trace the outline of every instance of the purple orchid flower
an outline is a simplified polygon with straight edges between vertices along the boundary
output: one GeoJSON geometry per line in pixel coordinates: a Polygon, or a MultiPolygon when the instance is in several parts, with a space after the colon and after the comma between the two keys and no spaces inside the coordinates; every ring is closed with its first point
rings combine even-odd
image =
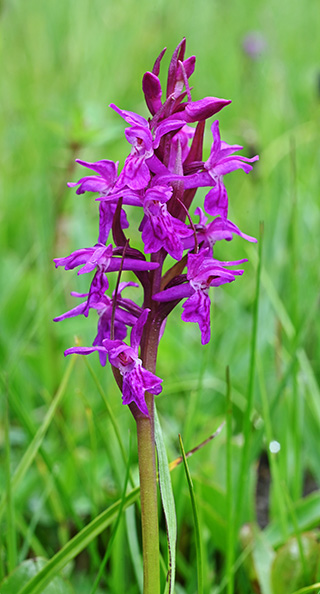
{"type": "Polygon", "coordinates": [[[192,139],[195,133],[195,128],[192,128],[186,125],[184,125],[173,137],[171,142],[168,169],[171,172],[175,172],[175,168],[177,157],[178,151],[181,151],[181,162],[183,163],[186,159],[189,153],[189,140],[192,139]]]}
{"type": "Polygon", "coordinates": [[[139,230],[142,230],[142,239],[144,243],[145,253],[153,253],[158,251],[163,247],[174,259],[179,260],[182,258],[184,247],[181,239],[188,236],[193,232],[183,223],[174,217],[168,212],[166,203],[172,197],[172,189],[167,187],[155,186],[146,191],[143,205],[145,216],[139,230]]]}
{"type": "Polygon", "coordinates": [[[244,147],[237,145],[230,145],[220,140],[219,122],[217,119],[211,126],[213,137],[213,142],[209,158],[204,164],[204,167],[211,177],[215,185],[205,197],[204,207],[207,213],[213,215],[220,215],[226,219],[228,211],[228,201],[227,192],[222,180],[222,176],[235,170],[241,168],[247,173],[252,170],[252,166],[247,164],[259,160],[258,155],[252,158],[248,158],[241,156],[233,155],[234,152],[242,149],[244,147]]]}
{"type": "Polygon", "coordinates": [[[119,177],[119,183],[120,187],[125,185],[134,190],[139,190],[145,188],[150,180],[150,171],[145,161],[153,155],[152,135],[148,127],[134,126],[134,127],[125,129],[125,135],[128,141],[133,146],[130,154],[125,161],[124,167],[119,177]]]}
{"type": "MultiPolygon", "coordinates": [[[[213,258],[213,248],[216,242],[223,239],[230,241],[235,234],[253,243],[257,240],[243,232],[228,219],[228,198],[223,179],[224,175],[238,169],[249,172],[258,155],[250,159],[235,153],[243,147],[221,142],[218,119],[212,125],[213,142],[208,160],[203,161],[203,142],[206,120],[232,102],[212,95],[193,102],[189,80],[195,68],[195,57],[185,58],[185,38],[174,51],[169,67],[166,94],[162,92],[159,73],[164,50],[158,56],[152,70],[144,74],[142,86],[150,116],[149,120],[133,112],[110,105],[126,123],[125,136],[132,148],[118,176],[118,163],[106,159],[93,163],[77,160],[95,173],[68,185],[76,188],[77,195],[89,191],[98,192],[99,210],[99,241],[92,247],[76,250],[67,257],[55,259],[56,267],[63,266],[67,270],[80,267],[78,274],[93,272],[93,278],[87,293],[73,295],[84,298],[83,302],[60,316],[56,320],[82,315],[88,316],[90,309],[95,309],[99,316],[97,333],[90,348],[68,349],[67,353],[72,352],[99,352],[101,364],[105,365],[107,357],[123,376],[123,404],[135,402],[142,414],[148,414],[144,396],[146,389],[155,395],[161,391],[161,380],[143,368],[138,355],[138,349],[152,300],[153,320],[161,321],[161,331],[155,334],[160,341],[169,312],[184,298],[182,320],[197,323],[200,329],[202,344],[208,344],[210,337],[210,287],[231,282],[244,271],[230,268],[244,261],[220,262],[213,258]],[[134,271],[144,290],[144,299],[142,307],[122,297],[121,292],[127,284],[120,283],[118,294],[111,297],[107,295],[109,271],[134,271]],[[142,208],[143,214],[139,229],[144,246],[144,252],[159,262],[147,262],[142,253],[131,247],[123,231],[129,225],[122,205],[142,208]],[[194,213],[199,216],[199,224],[193,224],[189,212],[196,190],[201,187],[208,187],[203,209],[215,218],[209,221],[200,207],[194,213]],[[160,280],[165,252],[177,261],[162,277],[161,283],[165,288],[159,293],[160,280]],[[111,317],[115,298],[114,335],[110,338],[111,317]],[[130,347],[123,342],[128,327],[132,327],[130,347]],[[106,245],[111,228],[116,248],[106,245]],[[195,250],[184,258],[184,250],[195,250]],[[187,259],[187,274],[182,273],[187,259]],[[152,271],[160,267],[155,277],[152,271]]],[[[145,335],[143,353],[150,347],[145,335]]]]}
{"type": "MultiPolygon", "coordinates": [[[[76,162],[83,166],[95,171],[98,175],[94,176],[87,176],[82,178],[76,182],[69,182],[68,187],[78,187],[76,191],[78,195],[88,192],[98,192],[100,197],[106,197],[110,195],[117,181],[117,175],[118,163],[108,160],[103,160],[91,163],[77,159],[76,162]]],[[[106,243],[108,238],[116,208],[116,203],[110,204],[106,202],[101,202],[99,206],[99,234],[98,243],[106,243]]],[[[125,212],[121,210],[120,222],[122,229],[129,227],[125,212]]]]}
{"type": "MultiPolygon", "coordinates": [[[[121,266],[122,258],[118,256],[113,256],[113,249],[111,244],[106,247],[104,244],[97,244],[93,247],[80,249],[73,252],[68,256],[54,259],[56,267],[63,266],[67,270],[73,269],[79,266],[83,266],[81,270],[78,271],[78,275],[90,272],[97,268],[100,271],[105,272],[110,272],[119,271],[121,266]]],[[[123,270],[139,271],[152,270],[159,266],[155,263],[147,262],[143,259],[134,259],[126,256],[123,261],[122,266],[123,270]]]]}
{"type": "Polygon", "coordinates": [[[65,351],[66,356],[74,353],[86,355],[96,351],[108,357],[110,364],[119,369],[120,373],[123,378],[122,397],[122,401],[124,405],[134,402],[142,413],[146,416],[150,415],[145,400],[145,392],[148,391],[152,394],[157,395],[161,393],[162,388],[160,384],[163,380],[155,375],[151,372],[142,367],[142,363],[138,356],[138,350],[141,339],[144,326],[148,317],[149,309],[144,310],[131,330],[130,346],[126,345],[122,340],[116,340],[104,339],[102,346],[84,347],[74,347],[70,348],[65,351]]]}
{"type": "MultiPolygon", "coordinates": [[[[130,282],[124,282],[119,284],[117,295],[117,299],[115,311],[114,330],[114,340],[123,340],[127,334],[127,326],[134,326],[137,320],[137,315],[141,315],[142,309],[131,300],[121,298],[122,291],[129,286],[139,287],[138,283],[130,282]]],[[[93,342],[93,346],[102,346],[105,339],[110,339],[112,311],[115,294],[113,291],[112,299],[105,295],[101,301],[94,304],[93,306],[96,310],[99,316],[97,334],[93,342]]],[[[106,361],[106,353],[99,351],[100,364],[105,367],[106,361]]]]}
{"type": "Polygon", "coordinates": [[[158,267],[158,263],[147,262],[144,260],[125,257],[122,262],[122,257],[113,256],[113,249],[111,244],[107,246],[99,244],[91,248],[86,248],[78,250],[66,257],[54,259],[56,267],[62,266],[67,270],[73,269],[79,266],[84,266],[78,271],[78,275],[90,272],[97,269],[90,286],[87,303],[87,307],[83,313],[87,317],[90,307],[94,307],[94,304],[100,302],[108,288],[108,280],[106,276],[107,272],[119,271],[122,266],[122,270],[141,271],[153,270],[158,267]]]}
{"type": "Polygon", "coordinates": [[[146,254],[158,252],[162,247],[174,258],[178,260],[182,258],[184,247],[182,240],[192,234],[192,231],[182,222],[173,216],[168,212],[166,203],[171,199],[173,191],[169,186],[155,185],[144,191],[141,190],[137,191],[126,189],[110,197],[98,199],[101,200],[117,200],[121,196],[123,199],[123,203],[138,206],[143,206],[145,216],[139,228],[142,233],[142,239],[144,243],[144,250],[146,254]]]}
{"type": "Polygon", "coordinates": [[[102,160],[92,163],[76,159],[76,162],[83,166],[96,172],[99,175],[91,176],[86,176],[82,178],[77,182],[70,182],[66,185],[73,187],[79,186],[75,192],[79,195],[87,191],[94,192],[99,192],[100,195],[108,195],[113,188],[117,178],[118,163],[108,160],[102,160]]]}
{"type": "MultiPolygon", "coordinates": [[[[113,202],[113,203],[101,200],[99,207],[99,233],[98,242],[105,244],[108,239],[110,231],[112,227],[114,217],[117,206],[117,203],[113,202]]],[[[125,211],[121,207],[120,220],[120,225],[121,229],[126,229],[129,227],[129,223],[127,219],[125,211]]]]}
{"type": "MultiPolygon", "coordinates": [[[[213,134],[213,142],[209,158],[203,165],[204,171],[199,171],[184,178],[184,185],[185,189],[195,188],[214,185],[205,198],[204,205],[205,211],[212,216],[220,216],[227,219],[228,209],[228,198],[226,189],[223,183],[223,176],[240,168],[247,173],[252,170],[252,166],[248,164],[260,159],[257,155],[252,158],[248,158],[238,155],[233,155],[234,152],[242,149],[243,147],[239,145],[230,145],[220,140],[219,121],[217,120],[210,126],[213,134]]],[[[200,169],[201,163],[191,163],[188,167],[192,170],[197,165],[200,169]]]]}
{"type": "MultiPolygon", "coordinates": [[[[111,298],[106,295],[101,295],[100,301],[88,301],[89,293],[83,294],[72,292],[71,295],[80,298],[87,298],[85,301],[61,315],[54,318],[55,323],[59,321],[80,315],[86,315],[89,309],[95,309],[99,315],[97,334],[92,344],[101,346],[104,339],[110,338],[111,322],[113,303],[115,296],[114,291],[111,298]]],[[[129,286],[139,287],[138,283],[130,282],[124,282],[119,284],[115,313],[114,328],[114,339],[123,340],[127,334],[127,330],[126,326],[133,326],[141,313],[142,309],[129,299],[125,299],[121,297],[122,291],[129,286]]],[[[106,361],[106,354],[99,351],[100,364],[105,367],[106,361]]]]}
{"type": "MultiPolygon", "coordinates": [[[[199,216],[199,223],[194,226],[197,233],[197,239],[198,243],[201,243],[203,248],[209,247],[212,254],[213,250],[213,247],[217,241],[224,240],[222,239],[229,241],[233,239],[233,235],[235,234],[240,236],[247,241],[256,243],[257,239],[241,232],[237,226],[229,220],[221,217],[217,217],[207,225],[208,219],[201,208],[197,207],[194,214],[199,216]]],[[[184,249],[189,249],[194,247],[194,237],[191,236],[183,240],[184,249]]]]}
{"type": "Polygon", "coordinates": [[[184,311],[181,317],[183,321],[198,323],[201,333],[201,342],[203,345],[208,343],[210,339],[210,308],[211,302],[209,296],[209,288],[234,281],[236,276],[243,274],[243,270],[227,270],[225,266],[234,266],[246,261],[244,260],[229,262],[221,262],[209,256],[209,247],[201,250],[198,254],[189,253],[188,258],[188,271],[186,276],[187,284],[181,284],[174,286],[154,295],[153,299],[160,302],[179,300],[183,298],[188,297],[187,301],[183,304],[184,311]]]}
{"type": "Polygon", "coordinates": [[[128,186],[131,190],[140,190],[146,188],[151,178],[149,163],[151,160],[151,171],[154,165],[154,149],[158,148],[162,137],[170,132],[175,131],[184,126],[180,119],[165,120],[157,124],[154,131],[154,140],[148,121],[144,118],[133,112],[122,110],[112,103],[110,106],[132,127],[125,129],[125,135],[128,141],[132,146],[132,150],[125,162],[124,167],[119,177],[116,188],[121,190],[124,186],[128,186]]]}

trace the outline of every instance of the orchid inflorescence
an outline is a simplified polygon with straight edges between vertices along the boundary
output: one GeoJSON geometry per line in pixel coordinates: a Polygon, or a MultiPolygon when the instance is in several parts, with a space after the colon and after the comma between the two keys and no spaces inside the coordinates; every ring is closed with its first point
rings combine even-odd
{"type": "Polygon", "coordinates": [[[223,176],[241,167],[247,174],[258,157],[248,158],[236,154],[242,147],[221,142],[218,119],[211,126],[213,141],[208,159],[202,160],[205,121],[232,102],[214,97],[193,101],[188,81],[195,68],[195,56],[185,59],[185,38],[174,51],[169,67],[166,96],[163,101],[159,72],[164,50],[159,54],[151,72],[144,73],[142,86],[147,106],[151,114],[148,120],[138,114],[110,105],[129,125],[125,130],[125,136],[132,148],[124,164],[122,171],[118,174],[118,163],[105,159],[93,163],[79,160],[77,162],[95,173],[67,185],[77,187],[76,193],[97,192],[99,205],[99,237],[96,245],[78,250],[66,257],[54,259],[56,267],[62,266],[67,270],[81,266],[78,274],[95,272],[88,293],[71,295],[85,299],[80,304],[55,319],[56,321],[80,315],[87,316],[91,308],[98,312],[98,331],[91,347],[74,347],[66,350],[65,354],[75,353],[88,354],[97,350],[102,365],[109,359],[122,392],[123,404],[129,404],[134,415],[149,415],[144,392],[156,395],[161,392],[161,379],[155,375],[156,349],[168,315],[180,301],[184,299],[182,321],[196,322],[200,327],[202,345],[210,341],[210,304],[209,289],[235,280],[244,271],[233,268],[246,260],[219,262],[213,255],[214,244],[221,239],[232,240],[234,233],[251,242],[257,240],[245,234],[228,219],[228,196],[223,181],[223,176]],[[142,220],[139,228],[145,252],[132,247],[124,231],[129,227],[125,209],[128,204],[142,209],[142,220]],[[143,288],[144,298],[142,306],[122,296],[128,286],[140,286],[132,282],[119,282],[121,271],[132,270],[143,288]],[[199,206],[194,212],[200,222],[192,222],[190,210],[198,187],[210,188],[204,199],[204,211],[213,218],[209,221],[199,206]],[[118,272],[118,283],[112,296],[106,295],[109,286],[108,277],[109,272],[118,272]],[[168,254],[176,262],[163,274],[163,265],[168,254]],[[124,342],[128,326],[132,327],[130,347],[124,342]],[[152,357],[147,357],[150,343],[156,343],[152,357]],[[114,245],[108,240],[111,230],[114,245]],[[145,254],[150,254],[150,261],[146,259],[145,254]]]}

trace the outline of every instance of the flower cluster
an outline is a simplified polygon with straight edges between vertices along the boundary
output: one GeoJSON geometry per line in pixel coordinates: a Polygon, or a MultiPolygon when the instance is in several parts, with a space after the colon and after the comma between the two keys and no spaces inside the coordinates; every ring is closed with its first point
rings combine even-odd
{"type": "Polygon", "coordinates": [[[257,241],[242,232],[228,217],[228,196],[224,181],[224,175],[240,168],[247,174],[258,157],[247,158],[237,154],[242,147],[221,142],[218,119],[211,126],[213,140],[209,157],[203,161],[203,142],[205,122],[231,102],[211,96],[193,102],[188,81],[195,68],[195,56],[185,58],[185,38],[174,51],[169,67],[166,92],[164,96],[159,78],[160,65],[165,49],[157,58],[151,72],[146,72],[143,77],[142,86],[147,106],[151,115],[148,119],[113,105],[109,106],[126,122],[125,136],[132,148],[119,174],[118,163],[103,159],[94,163],[76,160],[80,164],[94,173],[67,185],[77,188],[75,193],[96,192],[99,205],[99,230],[98,243],[92,247],[82,248],[63,258],[55,259],[56,267],[62,266],[67,270],[80,267],[78,274],[95,272],[87,294],[71,293],[85,300],[55,320],[81,315],[88,316],[90,308],[98,312],[98,332],[91,347],[76,347],[67,350],[65,354],[99,352],[101,365],[105,365],[107,357],[112,366],[118,369],[122,378],[123,404],[134,403],[140,413],[149,415],[144,397],[145,391],[155,394],[160,394],[162,380],[155,375],[155,362],[144,364],[150,340],[158,342],[162,334],[167,316],[182,299],[182,321],[198,323],[201,334],[201,343],[206,344],[210,339],[210,302],[209,289],[232,281],[244,272],[234,267],[245,261],[221,262],[213,258],[214,244],[221,239],[232,240],[234,233],[251,242],[257,241]],[[122,291],[134,283],[119,283],[112,296],[107,296],[109,272],[117,272],[120,277],[122,269],[133,271],[145,291],[142,306],[122,296],[122,291]],[[131,246],[125,232],[129,225],[125,211],[128,204],[141,209],[141,223],[139,229],[144,247],[143,252],[131,246]],[[208,188],[204,201],[204,211],[211,217],[210,222],[199,206],[193,213],[200,218],[198,223],[193,222],[190,211],[198,187],[208,188]],[[168,254],[176,262],[163,274],[163,265],[168,254]],[[127,327],[131,327],[131,347],[124,342],[127,333],[127,327]],[[113,243],[109,238],[112,230],[113,243]],[[139,359],[139,345],[142,353],[139,359]]]}

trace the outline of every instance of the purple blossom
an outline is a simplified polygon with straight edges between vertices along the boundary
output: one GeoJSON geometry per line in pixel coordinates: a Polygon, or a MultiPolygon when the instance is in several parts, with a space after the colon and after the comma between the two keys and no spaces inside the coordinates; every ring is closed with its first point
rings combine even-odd
{"type": "Polygon", "coordinates": [[[137,190],[145,188],[150,180],[150,171],[145,161],[153,155],[152,136],[150,131],[147,127],[137,126],[125,129],[125,134],[128,141],[132,146],[132,149],[130,154],[125,161],[124,167],[120,175],[119,180],[120,187],[126,185],[133,190],[137,190]]]}
{"type": "Polygon", "coordinates": [[[195,129],[185,125],[173,136],[171,143],[170,150],[170,154],[168,166],[169,171],[175,172],[175,167],[177,156],[178,151],[181,151],[181,162],[183,163],[186,159],[189,153],[189,140],[193,138],[195,131],[195,129]]]}
{"type": "Polygon", "coordinates": [[[230,268],[244,261],[220,262],[213,258],[213,248],[216,242],[223,239],[230,241],[235,234],[250,242],[257,240],[243,233],[228,217],[228,198],[223,176],[239,168],[249,173],[257,156],[250,159],[235,153],[243,147],[221,142],[218,119],[212,125],[213,142],[208,160],[203,161],[203,142],[206,120],[227,106],[231,101],[213,96],[192,100],[189,79],[195,69],[195,56],[185,57],[185,38],[173,52],[169,67],[166,92],[163,92],[159,78],[160,66],[165,50],[160,53],[151,71],[145,73],[142,84],[145,100],[152,117],[147,119],[138,114],[110,105],[126,123],[125,136],[130,145],[130,153],[118,175],[118,163],[108,160],[101,160],[94,163],[77,160],[95,173],[67,185],[77,188],[75,193],[96,192],[99,205],[99,239],[96,245],[74,251],[67,257],[55,259],[55,265],[70,270],[80,267],[78,274],[94,273],[87,293],[71,294],[84,300],[77,306],[57,317],[56,321],[80,315],[87,316],[91,308],[98,312],[98,330],[91,347],[76,347],[65,351],[87,354],[97,350],[102,366],[107,360],[119,370],[123,378],[123,404],[135,403],[143,415],[149,415],[145,400],[145,390],[155,394],[160,393],[162,380],[144,368],[137,352],[144,332],[143,353],[156,346],[148,344],[149,336],[154,334],[160,341],[169,313],[183,299],[182,321],[198,323],[200,329],[202,345],[210,341],[210,288],[231,282],[244,271],[230,268]],[[122,297],[122,290],[131,283],[120,283],[117,295],[108,296],[108,272],[133,271],[141,284],[144,293],[142,306],[122,297]],[[131,214],[131,208],[123,211],[123,206],[139,207],[141,215],[139,229],[146,254],[153,254],[148,263],[143,254],[131,246],[124,230],[130,226],[125,214],[131,214]],[[199,187],[208,187],[203,209],[215,218],[209,221],[200,207],[194,213],[199,216],[199,223],[193,223],[189,211],[196,192],[199,187]],[[167,254],[177,261],[163,273],[162,267],[167,254]],[[128,327],[132,327],[130,347],[124,341],[128,327]],[[115,248],[107,244],[111,228],[115,248]],[[144,327],[152,306],[152,316],[145,332],[144,327]],[[113,339],[111,340],[111,319],[114,312],[113,339]],[[185,249],[195,251],[184,256],[185,249]],[[187,273],[183,273],[187,260],[187,273]]]}
{"type": "MultiPolygon", "coordinates": [[[[85,301],[68,311],[53,319],[56,322],[80,315],[87,315],[88,309],[95,309],[98,314],[98,329],[97,334],[92,344],[101,346],[104,339],[110,337],[111,322],[113,302],[115,295],[114,291],[111,299],[106,295],[101,295],[99,301],[88,301],[89,293],[83,294],[72,292],[71,296],[82,298],[87,297],[85,301]]],[[[120,283],[117,295],[117,300],[115,312],[114,331],[114,338],[121,340],[125,338],[127,334],[127,330],[126,326],[133,326],[137,318],[141,313],[142,309],[129,299],[123,299],[121,296],[122,291],[129,286],[139,287],[138,283],[129,282],[127,283],[120,283]]],[[[99,351],[100,362],[103,367],[106,363],[106,354],[99,351]]]]}
{"type": "MultiPolygon", "coordinates": [[[[135,303],[128,299],[121,298],[121,294],[124,289],[129,286],[139,287],[138,283],[129,282],[125,283],[120,283],[118,290],[115,312],[114,331],[114,340],[123,340],[127,334],[127,326],[132,326],[136,323],[137,317],[137,309],[140,315],[142,311],[135,303]]],[[[99,316],[97,334],[93,342],[93,346],[103,346],[103,339],[110,339],[111,323],[113,304],[115,296],[115,292],[113,292],[112,299],[105,295],[101,301],[93,305],[99,316]]],[[[101,365],[105,367],[106,361],[106,354],[100,351],[99,356],[101,365]]]]}
{"type": "Polygon", "coordinates": [[[215,260],[209,256],[209,247],[196,254],[189,253],[188,258],[188,271],[186,276],[187,284],[181,284],[174,286],[154,295],[153,299],[160,302],[179,300],[183,298],[188,297],[187,301],[183,304],[184,311],[182,315],[182,320],[188,322],[194,322],[198,323],[201,333],[201,341],[203,345],[208,343],[210,339],[210,307],[209,288],[234,281],[236,276],[243,274],[243,270],[227,270],[225,266],[233,266],[244,262],[245,260],[230,262],[222,262],[215,260]]]}
{"type": "MultiPolygon", "coordinates": [[[[197,239],[198,243],[201,243],[203,248],[209,247],[211,252],[216,242],[224,239],[228,241],[232,240],[234,234],[241,236],[244,239],[250,242],[257,242],[256,238],[250,236],[241,232],[237,226],[229,220],[221,217],[216,217],[214,220],[207,224],[208,219],[201,208],[197,207],[194,214],[199,216],[199,223],[195,225],[196,233],[197,231],[197,239]]],[[[188,248],[189,249],[194,247],[194,237],[192,235],[183,241],[184,248],[188,248]]]]}
{"type": "MultiPolygon", "coordinates": [[[[107,242],[112,225],[114,216],[117,206],[117,202],[109,202],[101,200],[99,207],[99,232],[98,243],[105,243],[107,242]]],[[[125,211],[121,208],[120,219],[120,223],[121,229],[126,229],[129,227],[129,223],[127,219],[125,211]]]]}
{"type": "Polygon", "coordinates": [[[247,163],[256,161],[259,157],[248,158],[241,156],[233,155],[234,152],[242,149],[244,147],[237,145],[230,145],[220,140],[219,122],[217,119],[211,126],[213,137],[213,142],[209,158],[204,164],[204,168],[209,174],[214,182],[214,186],[205,197],[204,207],[207,213],[213,215],[220,215],[226,219],[228,211],[228,201],[227,192],[222,180],[223,176],[237,169],[242,168],[247,174],[253,167],[247,163]]]}
{"type": "Polygon", "coordinates": [[[67,270],[82,266],[82,269],[78,270],[78,275],[90,272],[97,269],[90,286],[87,302],[87,307],[83,313],[87,317],[90,307],[101,301],[109,285],[106,273],[117,271],[122,267],[123,270],[140,271],[152,270],[158,267],[158,263],[147,262],[144,260],[125,257],[122,262],[122,258],[113,255],[113,249],[111,244],[107,246],[99,244],[91,248],[84,248],[76,251],[66,257],[54,259],[56,267],[63,266],[67,270]]]}
{"type": "Polygon", "coordinates": [[[192,233],[184,223],[174,217],[168,212],[166,203],[172,197],[172,189],[155,185],[154,187],[146,191],[143,205],[144,209],[145,217],[142,224],[142,239],[144,243],[145,253],[153,253],[158,251],[163,247],[174,259],[181,260],[184,247],[181,239],[186,237],[192,233]]]}
{"type": "Polygon", "coordinates": [[[242,149],[243,147],[239,145],[230,145],[220,140],[219,122],[217,119],[211,126],[213,137],[213,142],[208,160],[203,163],[192,163],[188,165],[188,170],[193,170],[197,166],[199,170],[184,177],[184,185],[185,189],[195,188],[209,186],[213,186],[205,197],[204,206],[206,212],[213,216],[220,216],[227,219],[228,209],[228,198],[226,189],[223,182],[223,176],[240,168],[247,173],[252,170],[251,162],[257,161],[259,157],[248,158],[238,155],[233,155],[234,152],[242,149]]]}
{"type": "Polygon", "coordinates": [[[147,391],[155,395],[159,395],[162,389],[160,384],[163,380],[144,368],[141,360],[138,356],[138,350],[141,339],[144,326],[148,317],[149,309],[145,309],[131,330],[130,346],[126,345],[122,340],[117,340],[103,339],[102,346],[84,347],[73,347],[66,350],[65,355],[74,353],[86,355],[96,351],[108,357],[110,364],[119,369],[120,373],[123,378],[122,397],[122,401],[124,405],[134,402],[144,415],[149,416],[149,412],[145,400],[145,392],[147,391]]]}
{"type": "MultiPolygon", "coordinates": [[[[132,146],[131,152],[127,158],[117,183],[117,189],[121,189],[126,186],[133,190],[140,190],[146,188],[151,178],[149,166],[149,162],[154,156],[154,149],[158,148],[162,137],[171,132],[183,127],[183,122],[178,118],[168,119],[156,124],[154,132],[154,139],[148,122],[142,117],[132,112],[122,110],[113,104],[109,105],[133,127],[125,129],[125,135],[128,141],[132,146]]],[[[151,164],[151,170],[154,163],[154,158],[151,164]]]]}
{"type": "MultiPolygon", "coordinates": [[[[77,272],[81,274],[90,272],[97,268],[97,270],[105,273],[110,272],[119,271],[121,266],[122,258],[118,256],[113,256],[113,249],[111,244],[106,247],[104,244],[97,244],[94,246],[89,248],[85,248],[77,250],[66,257],[58,258],[54,259],[56,267],[63,266],[67,270],[73,269],[79,266],[84,266],[77,272]]],[[[143,259],[134,259],[127,256],[123,259],[122,268],[124,270],[138,271],[149,270],[153,270],[159,266],[155,263],[147,262],[143,259]]]]}
{"type": "MultiPolygon", "coordinates": [[[[76,162],[94,171],[99,174],[95,176],[87,176],[82,178],[77,182],[69,182],[67,186],[72,187],[79,186],[75,192],[80,195],[87,192],[98,192],[100,197],[106,197],[111,194],[117,180],[117,175],[118,163],[108,160],[103,160],[92,163],[76,159],[76,162]]],[[[105,202],[101,202],[99,206],[99,234],[98,243],[106,243],[112,224],[113,218],[116,208],[116,204],[109,204],[105,202]]],[[[121,224],[122,228],[128,228],[129,224],[124,211],[122,209],[121,214],[121,224]]]]}
{"type": "Polygon", "coordinates": [[[255,60],[259,58],[262,53],[266,50],[267,46],[266,40],[262,33],[257,31],[254,31],[249,33],[243,38],[242,45],[244,52],[251,58],[255,60]]]}
{"type": "Polygon", "coordinates": [[[99,192],[100,195],[108,195],[114,186],[117,176],[118,163],[108,160],[102,160],[95,162],[88,162],[76,159],[76,162],[94,171],[99,174],[95,176],[86,176],[75,182],[70,182],[66,185],[73,187],[79,186],[75,192],[79,195],[87,191],[94,192],[99,192]]]}

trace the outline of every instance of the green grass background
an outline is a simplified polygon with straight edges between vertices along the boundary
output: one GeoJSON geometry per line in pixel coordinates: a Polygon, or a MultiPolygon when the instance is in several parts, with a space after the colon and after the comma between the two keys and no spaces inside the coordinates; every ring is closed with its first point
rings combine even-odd
{"type": "MultiPolygon", "coordinates": [[[[65,185],[83,175],[73,159],[95,160],[105,158],[123,161],[128,151],[120,118],[108,106],[111,102],[147,116],[141,89],[142,76],[165,45],[169,48],[162,64],[163,82],[170,54],[184,35],[187,39],[187,55],[197,54],[192,93],[194,101],[210,94],[234,101],[219,116],[223,140],[244,145],[246,156],[259,152],[260,160],[249,177],[237,171],[226,179],[230,202],[230,217],[244,232],[259,237],[259,221],[265,222],[259,303],[255,297],[259,249],[237,238],[217,247],[217,257],[226,260],[248,258],[243,277],[228,287],[214,291],[211,343],[202,348],[197,326],[180,322],[181,306],[170,316],[160,349],[157,373],[164,379],[164,390],[157,402],[170,460],[179,456],[178,432],[182,434],[186,451],[208,437],[226,417],[226,366],[230,367],[232,411],[231,425],[189,461],[199,510],[202,542],[204,593],[251,592],[258,581],[263,594],[276,594],[263,572],[269,572],[274,549],[287,542],[290,535],[314,528],[320,521],[319,492],[302,500],[307,479],[315,490],[320,483],[319,446],[320,423],[319,292],[319,138],[320,12],[317,0],[174,1],[93,0],[2,0],[0,7],[1,103],[1,186],[0,347],[1,369],[0,482],[2,495],[0,577],[5,576],[30,555],[50,558],[82,527],[121,496],[126,472],[117,439],[105,405],[83,357],[77,359],[59,404],[43,436],[40,449],[27,449],[45,419],[68,365],[62,353],[78,337],[83,345],[90,345],[97,329],[95,316],[54,324],[51,319],[73,305],[70,290],[86,291],[86,279],[54,268],[52,259],[96,242],[97,206],[88,196],[79,197],[65,185]],[[240,525],[256,520],[256,485],[261,452],[268,453],[271,472],[269,532],[251,529],[250,544],[242,558],[237,530],[231,531],[233,514],[240,525]],[[242,41],[250,31],[259,31],[267,46],[255,61],[243,52],[242,41]],[[23,459],[27,464],[14,484],[10,480],[23,459]],[[255,352],[252,331],[256,304],[258,308],[255,352]],[[274,439],[282,449],[271,455],[268,445],[274,439]]],[[[120,522],[99,592],[140,592],[139,520],[130,512],[120,522]]],[[[172,473],[178,520],[177,594],[197,592],[194,533],[188,489],[182,467],[172,473]]],[[[112,531],[112,526],[64,568],[65,574],[77,594],[89,593],[112,531]]],[[[135,429],[128,410],[123,407],[109,368],[102,369],[95,354],[89,360],[116,418],[127,451],[132,432],[132,475],[137,480],[135,429]]],[[[307,586],[315,579],[305,576],[297,585],[307,586]]],[[[204,147],[208,155],[211,141],[209,128],[204,147]]],[[[297,563],[307,561],[300,545],[297,563]]],[[[296,583],[288,584],[286,592],[294,591],[296,583]]],[[[166,558],[165,532],[161,545],[166,558]]]]}

